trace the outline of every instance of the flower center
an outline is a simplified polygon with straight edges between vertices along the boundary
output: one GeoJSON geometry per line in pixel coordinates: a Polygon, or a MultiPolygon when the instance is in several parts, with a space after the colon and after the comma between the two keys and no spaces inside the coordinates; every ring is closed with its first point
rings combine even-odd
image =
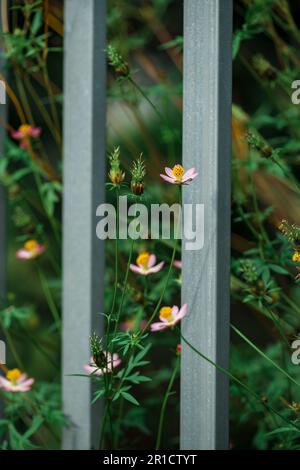
{"type": "Polygon", "coordinates": [[[159,316],[163,318],[169,322],[171,322],[173,320],[172,309],[171,307],[167,306],[160,308],[160,314],[159,316]]]}
{"type": "Polygon", "coordinates": [[[24,245],[24,248],[29,251],[33,251],[37,248],[38,244],[36,240],[30,239],[32,240],[28,240],[24,245]]]}
{"type": "Polygon", "coordinates": [[[137,264],[142,266],[143,268],[147,268],[149,262],[150,256],[151,255],[147,252],[142,252],[137,258],[136,260],[137,264]]]}
{"type": "Polygon", "coordinates": [[[293,255],[292,260],[295,262],[299,262],[300,260],[300,254],[297,250],[293,255]]]}
{"type": "Polygon", "coordinates": [[[174,175],[176,179],[180,181],[185,172],[185,169],[180,165],[178,164],[174,166],[172,170],[173,174],[174,175]]]}
{"type": "Polygon", "coordinates": [[[22,375],[20,370],[16,368],[15,369],[9,370],[6,374],[6,378],[13,383],[16,383],[17,381],[21,376],[22,375]]]}
{"type": "Polygon", "coordinates": [[[29,124],[22,124],[19,129],[20,131],[21,132],[25,134],[26,135],[28,135],[31,127],[29,124]]]}

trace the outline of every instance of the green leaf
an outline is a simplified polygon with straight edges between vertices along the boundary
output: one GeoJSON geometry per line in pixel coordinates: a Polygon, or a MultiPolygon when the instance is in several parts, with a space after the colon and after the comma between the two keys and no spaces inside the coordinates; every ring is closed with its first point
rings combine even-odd
{"type": "Polygon", "coordinates": [[[32,21],[30,31],[31,29],[31,33],[35,36],[40,28],[42,24],[43,19],[42,16],[42,11],[40,8],[35,14],[32,21]]]}
{"type": "Polygon", "coordinates": [[[135,405],[140,406],[139,402],[130,394],[127,392],[121,392],[122,397],[126,400],[135,405]]]}
{"type": "Polygon", "coordinates": [[[269,264],[269,268],[274,272],[280,274],[286,275],[290,275],[290,272],[284,268],[280,266],[273,264],[269,264]]]}

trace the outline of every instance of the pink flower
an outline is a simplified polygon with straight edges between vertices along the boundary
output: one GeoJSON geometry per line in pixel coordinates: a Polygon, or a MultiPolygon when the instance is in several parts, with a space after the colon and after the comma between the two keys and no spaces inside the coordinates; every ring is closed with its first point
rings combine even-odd
{"type": "Polygon", "coordinates": [[[104,359],[105,357],[105,362],[104,367],[98,367],[95,363],[93,357],[90,358],[90,363],[85,365],[84,366],[85,371],[89,373],[91,375],[101,376],[107,373],[111,372],[120,365],[122,361],[117,353],[113,353],[113,357],[110,352],[103,351],[104,359]]]}
{"type": "Polygon", "coordinates": [[[40,244],[35,240],[28,240],[24,245],[23,247],[18,250],[17,249],[16,256],[17,258],[23,260],[29,260],[37,257],[45,251],[46,245],[44,244],[40,244]]]}
{"type": "Polygon", "coordinates": [[[20,147],[24,149],[28,147],[30,139],[30,138],[34,138],[35,139],[39,137],[41,133],[41,129],[37,127],[27,124],[22,124],[17,131],[13,131],[11,134],[12,138],[20,141],[20,147]]]}
{"type": "Polygon", "coordinates": [[[160,322],[152,323],[151,327],[151,331],[154,332],[166,329],[175,326],[179,321],[185,317],[188,311],[188,304],[184,304],[179,310],[179,306],[167,307],[163,307],[160,311],[160,316],[159,314],[160,322]]]}
{"type": "Polygon", "coordinates": [[[186,171],[185,170],[181,165],[177,164],[172,169],[168,167],[165,168],[165,173],[167,174],[160,174],[161,178],[168,182],[168,183],[181,185],[182,184],[187,184],[195,178],[198,174],[195,169],[196,168],[192,168],[186,171]]]}
{"type": "Polygon", "coordinates": [[[164,266],[164,262],[163,261],[155,265],[156,261],[156,257],[154,254],[150,254],[147,252],[143,252],[137,257],[136,262],[138,264],[130,264],[130,270],[133,272],[146,276],[150,274],[159,272],[163,267],[164,266]]]}
{"type": "Polygon", "coordinates": [[[27,374],[23,373],[18,369],[11,369],[13,370],[8,370],[6,374],[6,378],[0,375],[0,389],[3,389],[8,392],[26,392],[30,390],[34,382],[34,378],[28,378],[27,374]]]}
{"type": "Polygon", "coordinates": [[[174,260],[173,265],[175,267],[179,269],[182,269],[182,261],[180,260],[174,260]]]}

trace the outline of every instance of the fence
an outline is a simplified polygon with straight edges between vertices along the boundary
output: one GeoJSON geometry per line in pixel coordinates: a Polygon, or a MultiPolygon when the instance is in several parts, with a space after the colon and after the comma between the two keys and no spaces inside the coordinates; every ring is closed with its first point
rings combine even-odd
{"type": "MultiPolygon", "coordinates": [[[[64,449],[87,449],[92,447],[93,422],[100,418],[90,411],[91,391],[89,381],[81,383],[68,375],[78,369],[78,364],[83,364],[88,358],[88,337],[94,328],[100,329],[102,325],[96,325],[97,312],[101,311],[101,280],[103,276],[103,246],[96,243],[95,220],[96,206],[104,200],[105,159],[105,105],[106,85],[105,46],[106,0],[65,0],[64,117],[63,300],[63,397],[64,409],[76,426],[65,430],[63,444],[64,449]]],[[[230,212],[230,138],[231,106],[231,34],[232,0],[184,0],[184,103],[183,126],[183,162],[186,167],[197,167],[200,176],[184,195],[184,202],[205,204],[205,248],[198,252],[183,252],[183,270],[182,297],[190,306],[190,314],[183,324],[183,333],[187,340],[214,361],[226,367],[228,362],[229,338],[229,268],[230,212]]],[[[181,383],[181,448],[186,449],[205,449],[228,448],[228,381],[183,343],[181,383]]],[[[1,192],[0,209],[0,252],[2,260],[5,252],[3,235],[4,217],[4,200],[1,192]]],[[[0,290],[2,285],[2,261],[0,276],[0,290]]]]}

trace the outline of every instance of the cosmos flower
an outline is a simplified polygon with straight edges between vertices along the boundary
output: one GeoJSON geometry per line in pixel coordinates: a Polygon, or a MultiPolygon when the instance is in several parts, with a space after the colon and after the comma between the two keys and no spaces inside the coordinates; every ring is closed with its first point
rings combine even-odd
{"type": "Polygon", "coordinates": [[[22,149],[28,148],[30,138],[34,138],[35,139],[39,137],[41,133],[41,129],[37,127],[27,124],[22,124],[17,131],[13,131],[11,134],[12,138],[20,141],[20,148],[24,148],[22,149]]]}
{"type": "Polygon", "coordinates": [[[292,261],[296,262],[300,262],[300,253],[297,251],[295,251],[292,257],[292,261]]]}
{"type": "Polygon", "coordinates": [[[120,365],[122,361],[117,353],[113,353],[113,357],[110,352],[103,351],[103,354],[105,358],[105,363],[106,361],[107,359],[107,365],[105,364],[105,367],[98,367],[95,363],[93,357],[90,358],[90,363],[84,365],[84,370],[90,374],[91,375],[101,376],[107,373],[111,372],[120,365]]]}
{"type": "Polygon", "coordinates": [[[159,272],[163,267],[164,266],[164,262],[163,261],[155,265],[156,261],[156,256],[147,252],[143,252],[137,257],[136,261],[136,265],[134,264],[130,264],[130,270],[138,274],[146,276],[150,274],[159,272]]]}
{"type": "Polygon", "coordinates": [[[45,244],[41,244],[36,241],[36,240],[32,239],[27,241],[26,241],[22,248],[18,249],[16,253],[16,257],[19,259],[24,260],[28,260],[33,259],[37,257],[44,252],[45,248],[46,248],[45,244]]]}
{"type": "Polygon", "coordinates": [[[0,375],[0,388],[1,388],[8,392],[26,392],[30,390],[34,382],[34,378],[28,378],[27,374],[21,372],[19,369],[15,368],[16,369],[8,370],[6,374],[6,378],[0,375]]]}
{"type": "Polygon", "coordinates": [[[180,164],[176,164],[172,169],[168,167],[165,168],[165,173],[167,174],[160,174],[161,178],[165,180],[167,182],[173,184],[179,184],[177,185],[187,184],[195,178],[198,174],[195,169],[196,168],[192,168],[186,171],[185,170],[180,164]]]}
{"type": "Polygon", "coordinates": [[[160,322],[153,323],[151,326],[151,331],[154,332],[159,331],[175,326],[179,321],[185,317],[188,311],[188,304],[185,304],[180,308],[177,306],[170,307],[168,306],[161,308],[159,315],[160,322]]]}

